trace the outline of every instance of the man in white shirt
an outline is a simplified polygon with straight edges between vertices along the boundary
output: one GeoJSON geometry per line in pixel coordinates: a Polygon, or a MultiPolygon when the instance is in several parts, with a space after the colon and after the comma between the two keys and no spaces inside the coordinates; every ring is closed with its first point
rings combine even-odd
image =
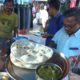
{"type": "Polygon", "coordinates": [[[48,20],[48,13],[46,9],[44,8],[44,4],[41,4],[40,10],[39,14],[40,12],[40,18],[42,21],[42,27],[45,28],[46,21],[48,20]]]}

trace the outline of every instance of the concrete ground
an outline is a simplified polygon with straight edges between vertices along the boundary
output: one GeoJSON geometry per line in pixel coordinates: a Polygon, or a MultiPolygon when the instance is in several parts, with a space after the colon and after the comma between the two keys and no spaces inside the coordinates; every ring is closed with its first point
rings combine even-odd
{"type": "Polygon", "coordinates": [[[70,73],[70,80],[80,80],[80,75],[78,75],[74,73],[70,73]]]}

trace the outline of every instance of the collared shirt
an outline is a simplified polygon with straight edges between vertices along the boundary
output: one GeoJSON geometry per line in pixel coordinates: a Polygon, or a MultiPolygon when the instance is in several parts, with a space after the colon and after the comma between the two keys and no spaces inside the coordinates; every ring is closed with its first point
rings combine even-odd
{"type": "MultiPolygon", "coordinates": [[[[55,16],[50,18],[48,28],[47,34],[48,33],[54,36],[54,35],[58,30],[59,27],[60,29],[63,25],[63,15],[60,13],[59,13],[55,16]],[[55,22],[57,21],[59,16],[60,16],[60,18],[59,23],[55,22]],[[59,25],[59,26],[58,27],[58,25],[59,25]]],[[[50,41],[51,41],[52,37],[51,39],[50,37],[46,39],[46,44],[47,46],[50,41]]]]}
{"type": "Polygon", "coordinates": [[[80,29],[75,33],[73,35],[69,36],[66,32],[64,28],[63,28],[59,30],[55,35],[52,40],[55,41],[56,45],[57,43],[57,50],[60,52],[64,53],[65,56],[69,58],[69,57],[74,56],[80,55],[80,29]]]}

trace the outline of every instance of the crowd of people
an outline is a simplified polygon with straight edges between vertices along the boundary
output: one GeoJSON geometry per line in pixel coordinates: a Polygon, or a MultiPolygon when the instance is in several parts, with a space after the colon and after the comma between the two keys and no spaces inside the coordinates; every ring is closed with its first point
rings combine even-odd
{"type": "MultiPolygon", "coordinates": [[[[76,0],[76,3],[75,0],[73,2],[72,0],[68,2],[67,0],[67,4],[66,7],[63,13],[60,10],[60,1],[58,0],[48,0],[48,5],[47,9],[48,15],[48,19],[46,20],[45,27],[43,27],[44,31],[44,34],[41,36],[44,38],[46,38],[46,42],[45,45],[52,48],[53,49],[55,48],[59,53],[62,52],[68,59],[73,57],[77,58],[76,57],[78,58],[78,61],[80,57],[78,57],[80,54],[80,43],[79,45],[80,37],[79,39],[80,35],[79,37],[80,33],[80,9],[77,7],[79,3],[79,0],[76,0]]],[[[62,80],[69,80],[69,77],[67,76],[62,80]]],[[[78,67],[78,71],[79,73],[79,69],[78,67]]],[[[73,70],[74,72],[77,70],[73,70]]]]}
{"type": "MultiPolygon", "coordinates": [[[[44,34],[41,36],[44,38],[46,38],[46,42],[45,45],[52,48],[52,49],[54,48],[59,52],[65,53],[63,54],[68,58],[72,57],[72,56],[76,57],[80,55],[80,41],[79,43],[80,39],[80,9],[75,6],[76,7],[71,7],[70,5],[70,8],[65,9],[64,13],[63,14],[60,10],[60,1],[58,0],[48,0],[47,5],[47,6],[43,4],[42,4],[38,7],[41,7],[36,11],[33,7],[34,12],[36,12],[36,16],[34,13],[33,15],[35,19],[35,16],[37,20],[37,24],[41,18],[42,23],[41,24],[44,31],[44,34]]],[[[13,10],[14,5],[12,0],[5,0],[3,9],[0,13],[0,55],[2,56],[7,55],[7,57],[10,53],[10,47],[12,40],[13,36],[15,36],[19,33],[17,32],[18,24],[18,18],[17,14],[14,13],[13,10]]],[[[69,80],[68,77],[66,77],[62,80],[69,80]]],[[[78,58],[80,58],[79,56],[78,58]]]]}

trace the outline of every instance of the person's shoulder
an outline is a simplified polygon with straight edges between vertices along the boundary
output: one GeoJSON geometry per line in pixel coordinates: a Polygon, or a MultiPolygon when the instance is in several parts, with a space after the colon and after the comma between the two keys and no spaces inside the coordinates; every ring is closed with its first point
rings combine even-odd
{"type": "Polygon", "coordinates": [[[64,16],[63,15],[61,12],[57,12],[57,14],[52,18],[55,18],[57,20],[57,24],[60,20],[62,20],[64,16]]]}
{"type": "Polygon", "coordinates": [[[55,35],[61,35],[65,33],[64,27],[61,28],[61,29],[57,31],[55,35]]]}
{"type": "Polygon", "coordinates": [[[2,9],[0,12],[0,16],[1,15],[5,13],[2,9]]]}
{"type": "Polygon", "coordinates": [[[12,12],[12,16],[15,18],[19,17],[18,16],[15,12],[12,12]]]}
{"type": "Polygon", "coordinates": [[[17,14],[14,12],[11,13],[16,16],[17,14]]]}
{"type": "Polygon", "coordinates": [[[0,17],[2,14],[2,12],[0,12],[0,17]]]}
{"type": "Polygon", "coordinates": [[[63,26],[59,31],[57,31],[53,38],[53,40],[58,40],[63,37],[63,36],[65,33],[63,26]]]}
{"type": "Polygon", "coordinates": [[[58,12],[58,17],[63,18],[64,17],[62,13],[63,12],[58,12]]]}

